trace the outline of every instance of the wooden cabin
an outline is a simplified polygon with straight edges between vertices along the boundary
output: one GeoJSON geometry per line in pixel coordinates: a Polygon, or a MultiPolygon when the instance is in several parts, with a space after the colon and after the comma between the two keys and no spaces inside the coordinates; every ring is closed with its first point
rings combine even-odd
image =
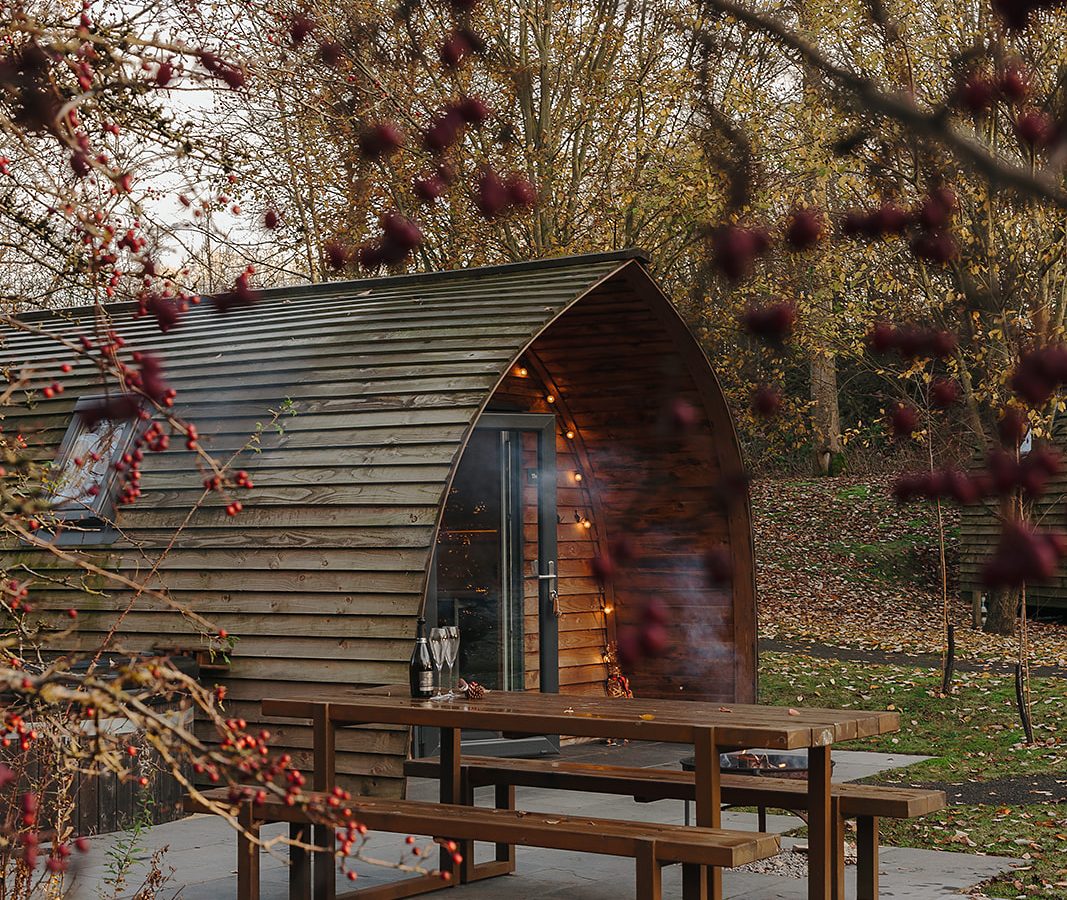
{"type": "MultiPolygon", "coordinates": [[[[460,672],[491,687],[595,694],[606,691],[613,641],[642,627],[652,602],[664,622],[655,647],[639,649],[622,668],[636,696],[754,701],[757,654],[750,512],[735,431],[711,365],[636,250],[480,268],[266,290],[257,304],[221,314],[204,302],[167,333],[126,305],[107,310],[127,349],[159,352],[180,413],[198,425],[202,447],[250,473],[255,487],[238,493],[244,510],[228,517],[225,497],[202,490],[206,472],[179,438],[165,452],[147,453],[137,502],[71,521],[59,540],[98,565],[150,583],[238,638],[228,664],[203,676],[227,687],[230,713],[258,724],[260,699],[336,687],[405,682],[417,616],[462,626],[460,672]],[[156,577],[150,563],[173,540],[156,577]],[[724,554],[732,566],[732,580],[721,577],[719,570],[724,554]],[[596,557],[615,561],[612,573],[596,557]]],[[[88,441],[75,408],[103,392],[95,365],[47,338],[8,330],[2,348],[7,364],[32,365],[34,390],[6,410],[5,432],[25,434],[32,455],[62,469],[75,443],[88,441]],[[40,392],[69,360],[76,363],[63,393],[46,400],[40,392]]],[[[36,608],[45,617],[78,608],[78,632],[62,650],[93,650],[130,601],[129,592],[79,572],[47,552],[8,544],[4,565],[33,575],[36,608]]],[[[394,729],[347,730],[338,737],[338,766],[352,787],[365,792],[398,793],[410,735],[394,729]]],[[[202,650],[213,642],[158,600],[140,598],[122,618],[118,642],[125,650],[202,650]]],[[[74,340],[96,332],[93,308],[30,316],[30,324],[74,340]]],[[[301,767],[309,766],[310,729],[272,721],[276,744],[290,749],[301,767]]]]}

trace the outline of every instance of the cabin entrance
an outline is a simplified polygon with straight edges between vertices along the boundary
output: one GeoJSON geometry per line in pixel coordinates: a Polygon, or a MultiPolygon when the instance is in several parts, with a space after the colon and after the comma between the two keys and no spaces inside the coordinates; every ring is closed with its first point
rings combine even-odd
{"type": "MultiPolygon", "coordinates": [[[[462,456],[445,505],[427,598],[427,626],[458,625],[461,637],[457,673],[490,689],[559,691],[556,562],[555,417],[549,415],[486,413],[481,417],[462,456]]],[[[480,755],[530,756],[558,750],[557,736],[517,736],[511,740],[491,732],[463,733],[464,747],[480,755]]],[[[423,755],[436,752],[436,735],[427,730],[418,740],[423,755]]]]}

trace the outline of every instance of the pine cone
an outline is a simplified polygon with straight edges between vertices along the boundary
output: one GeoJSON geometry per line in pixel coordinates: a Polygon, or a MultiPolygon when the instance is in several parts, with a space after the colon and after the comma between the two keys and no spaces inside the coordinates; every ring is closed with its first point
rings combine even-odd
{"type": "Polygon", "coordinates": [[[477,700],[483,698],[487,692],[486,688],[479,683],[471,681],[472,682],[467,682],[467,688],[466,692],[468,700],[477,700]]]}

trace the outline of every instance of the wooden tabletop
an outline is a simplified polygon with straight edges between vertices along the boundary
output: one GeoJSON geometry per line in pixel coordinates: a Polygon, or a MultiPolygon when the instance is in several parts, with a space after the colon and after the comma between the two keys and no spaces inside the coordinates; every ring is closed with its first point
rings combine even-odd
{"type": "Polygon", "coordinates": [[[396,685],[367,691],[344,689],[297,698],[263,699],[262,710],[267,715],[285,718],[312,719],[316,708],[328,703],[330,720],[337,724],[385,724],[477,729],[534,734],[562,734],[575,736],[692,743],[697,732],[710,727],[715,729],[715,742],[718,747],[788,749],[824,746],[842,741],[900,730],[898,712],[802,708],[793,710],[783,707],[674,700],[611,699],[606,697],[495,691],[476,701],[461,699],[433,701],[411,699],[408,687],[396,685]]]}

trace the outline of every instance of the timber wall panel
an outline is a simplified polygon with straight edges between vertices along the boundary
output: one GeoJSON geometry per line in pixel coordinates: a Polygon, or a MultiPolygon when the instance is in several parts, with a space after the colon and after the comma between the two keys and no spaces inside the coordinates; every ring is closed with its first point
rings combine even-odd
{"type": "MultiPolygon", "coordinates": [[[[86,558],[160,590],[238,638],[227,673],[204,677],[225,685],[232,704],[251,724],[259,721],[258,702],[263,696],[304,694],[319,688],[403,681],[442,498],[468,432],[483,404],[518,352],[558,311],[627,260],[613,259],[532,273],[505,269],[495,276],[426,277],[267,292],[258,306],[219,317],[205,306],[189,312],[178,328],[162,336],[153,322],[114,315],[130,349],[159,352],[170,384],[178,391],[177,410],[197,423],[203,446],[220,459],[245,447],[261,422],[256,451],[241,452],[234,467],[248,470],[257,487],[238,494],[246,510],[234,520],[224,514],[227,501],[211,494],[192,518],[152,577],[147,574],[192,505],[200,499],[206,472],[178,438],[167,453],[147,455],[140,501],[116,515],[124,540],[84,553],[86,558]],[[289,400],[293,412],[271,418],[289,400]]],[[[80,609],[77,632],[57,650],[89,651],[122,616],[119,644],[125,651],[206,647],[194,624],[154,597],[134,597],[30,547],[10,548],[6,561],[42,574],[33,589],[41,613],[58,621],[71,605],[80,609]]],[[[367,728],[339,739],[339,770],[357,790],[399,793],[407,731],[367,728]]],[[[51,462],[79,395],[100,392],[92,364],[80,361],[57,399],[29,401],[10,409],[5,427],[26,432],[32,457],[51,462]]],[[[31,335],[7,332],[3,354],[7,363],[32,365],[39,374],[34,388],[51,383],[69,352],[31,335]]],[[[306,766],[310,739],[306,727],[271,723],[279,745],[306,766]]],[[[68,338],[95,334],[89,311],[42,319],[68,338]]]]}
{"type": "MultiPolygon", "coordinates": [[[[148,319],[131,320],[129,306],[112,310],[115,325],[133,349],[160,353],[167,379],[178,391],[177,410],[197,423],[209,452],[221,457],[240,451],[234,467],[248,470],[257,488],[238,494],[246,509],[234,520],[211,495],[175,537],[207,474],[179,438],[167,453],[147,455],[141,499],[116,517],[123,537],[113,545],[82,550],[83,559],[164,591],[169,600],[134,594],[28,546],[7,547],[4,568],[35,573],[32,589],[41,619],[66,627],[63,610],[79,608],[78,630],[58,651],[92,650],[122,616],[119,640],[127,649],[203,649],[208,640],[170,606],[191,609],[238,638],[229,671],[204,678],[227,686],[229,706],[253,725],[268,725],[301,767],[310,765],[310,731],[298,722],[262,722],[257,705],[264,696],[299,696],[329,688],[403,681],[443,500],[471,427],[499,384],[494,402],[511,398],[512,408],[548,412],[543,384],[515,376],[512,365],[536,338],[530,358],[549,375],[584,425],[581,448],[558,436],[561,689],[602,692],[606,673],[603,651],[615,628],[603,611],[607,591],[594,575],[593,558],[609,538],[627,528],[644,535],[650,568],[630,573],[620,619],[655,591],[698,621],[716,643],[731,627],[730,592],[703,589],[682,541],[726,540],[731,530],[707,506],[721,451],[703,430],[649,466],[647,455],[659,453],[660,401],[644,389],[663,375],[663,360],[677,353],[678,337],[658,325],[669,303],[651,285],[632,257],[623,254],[461,273],[443,273],[267,291],[258,305],[219,316],[202,305],[165,336],[148,319]],[[650,507],[644,485],[657,474],[676,497],[650,507]],[[162,550],[171,546],[156,575],[147,575],[162,550]],[[258,423],[264,424],[255,451],[247,444],[258,423]],[[574,522],[575,512],[592,520],[591,530],[574,522]],[[571,476],[580,467],[586,479],[579,487],[571,476]],[[274,415],[290,400],[293,414],[274,415]],[[604,290],[588,294],[616,273],[604,290]]],[[[6,331],[1,354],[6,364],[34,368],[33,392],[6,410],[5,431],[25,431],[33,458],[52,460],[79,395],[99,393],[92,363],[79,361],[62,396],[43,401],[38,390],[55,379],[69,352],[38,336],[6,331]]],[[[338,771],[356,791],[399,794],[407,730],[367,727],[339,737],[338,771]]],[[[69,339],[98,335],[91,309],[34,318],[69,339]]],[[[666,663],[633,673],[638,694],[670,693],[680,676],[666,663]]],[[[536,597],[525,597],[527,683],[536,686],[536,597]]],[[[690,380],[669,390],[700,401],[698,386],[690,380]]],[[[671,665],[687,669],[683,653],[671,665]]]]}

